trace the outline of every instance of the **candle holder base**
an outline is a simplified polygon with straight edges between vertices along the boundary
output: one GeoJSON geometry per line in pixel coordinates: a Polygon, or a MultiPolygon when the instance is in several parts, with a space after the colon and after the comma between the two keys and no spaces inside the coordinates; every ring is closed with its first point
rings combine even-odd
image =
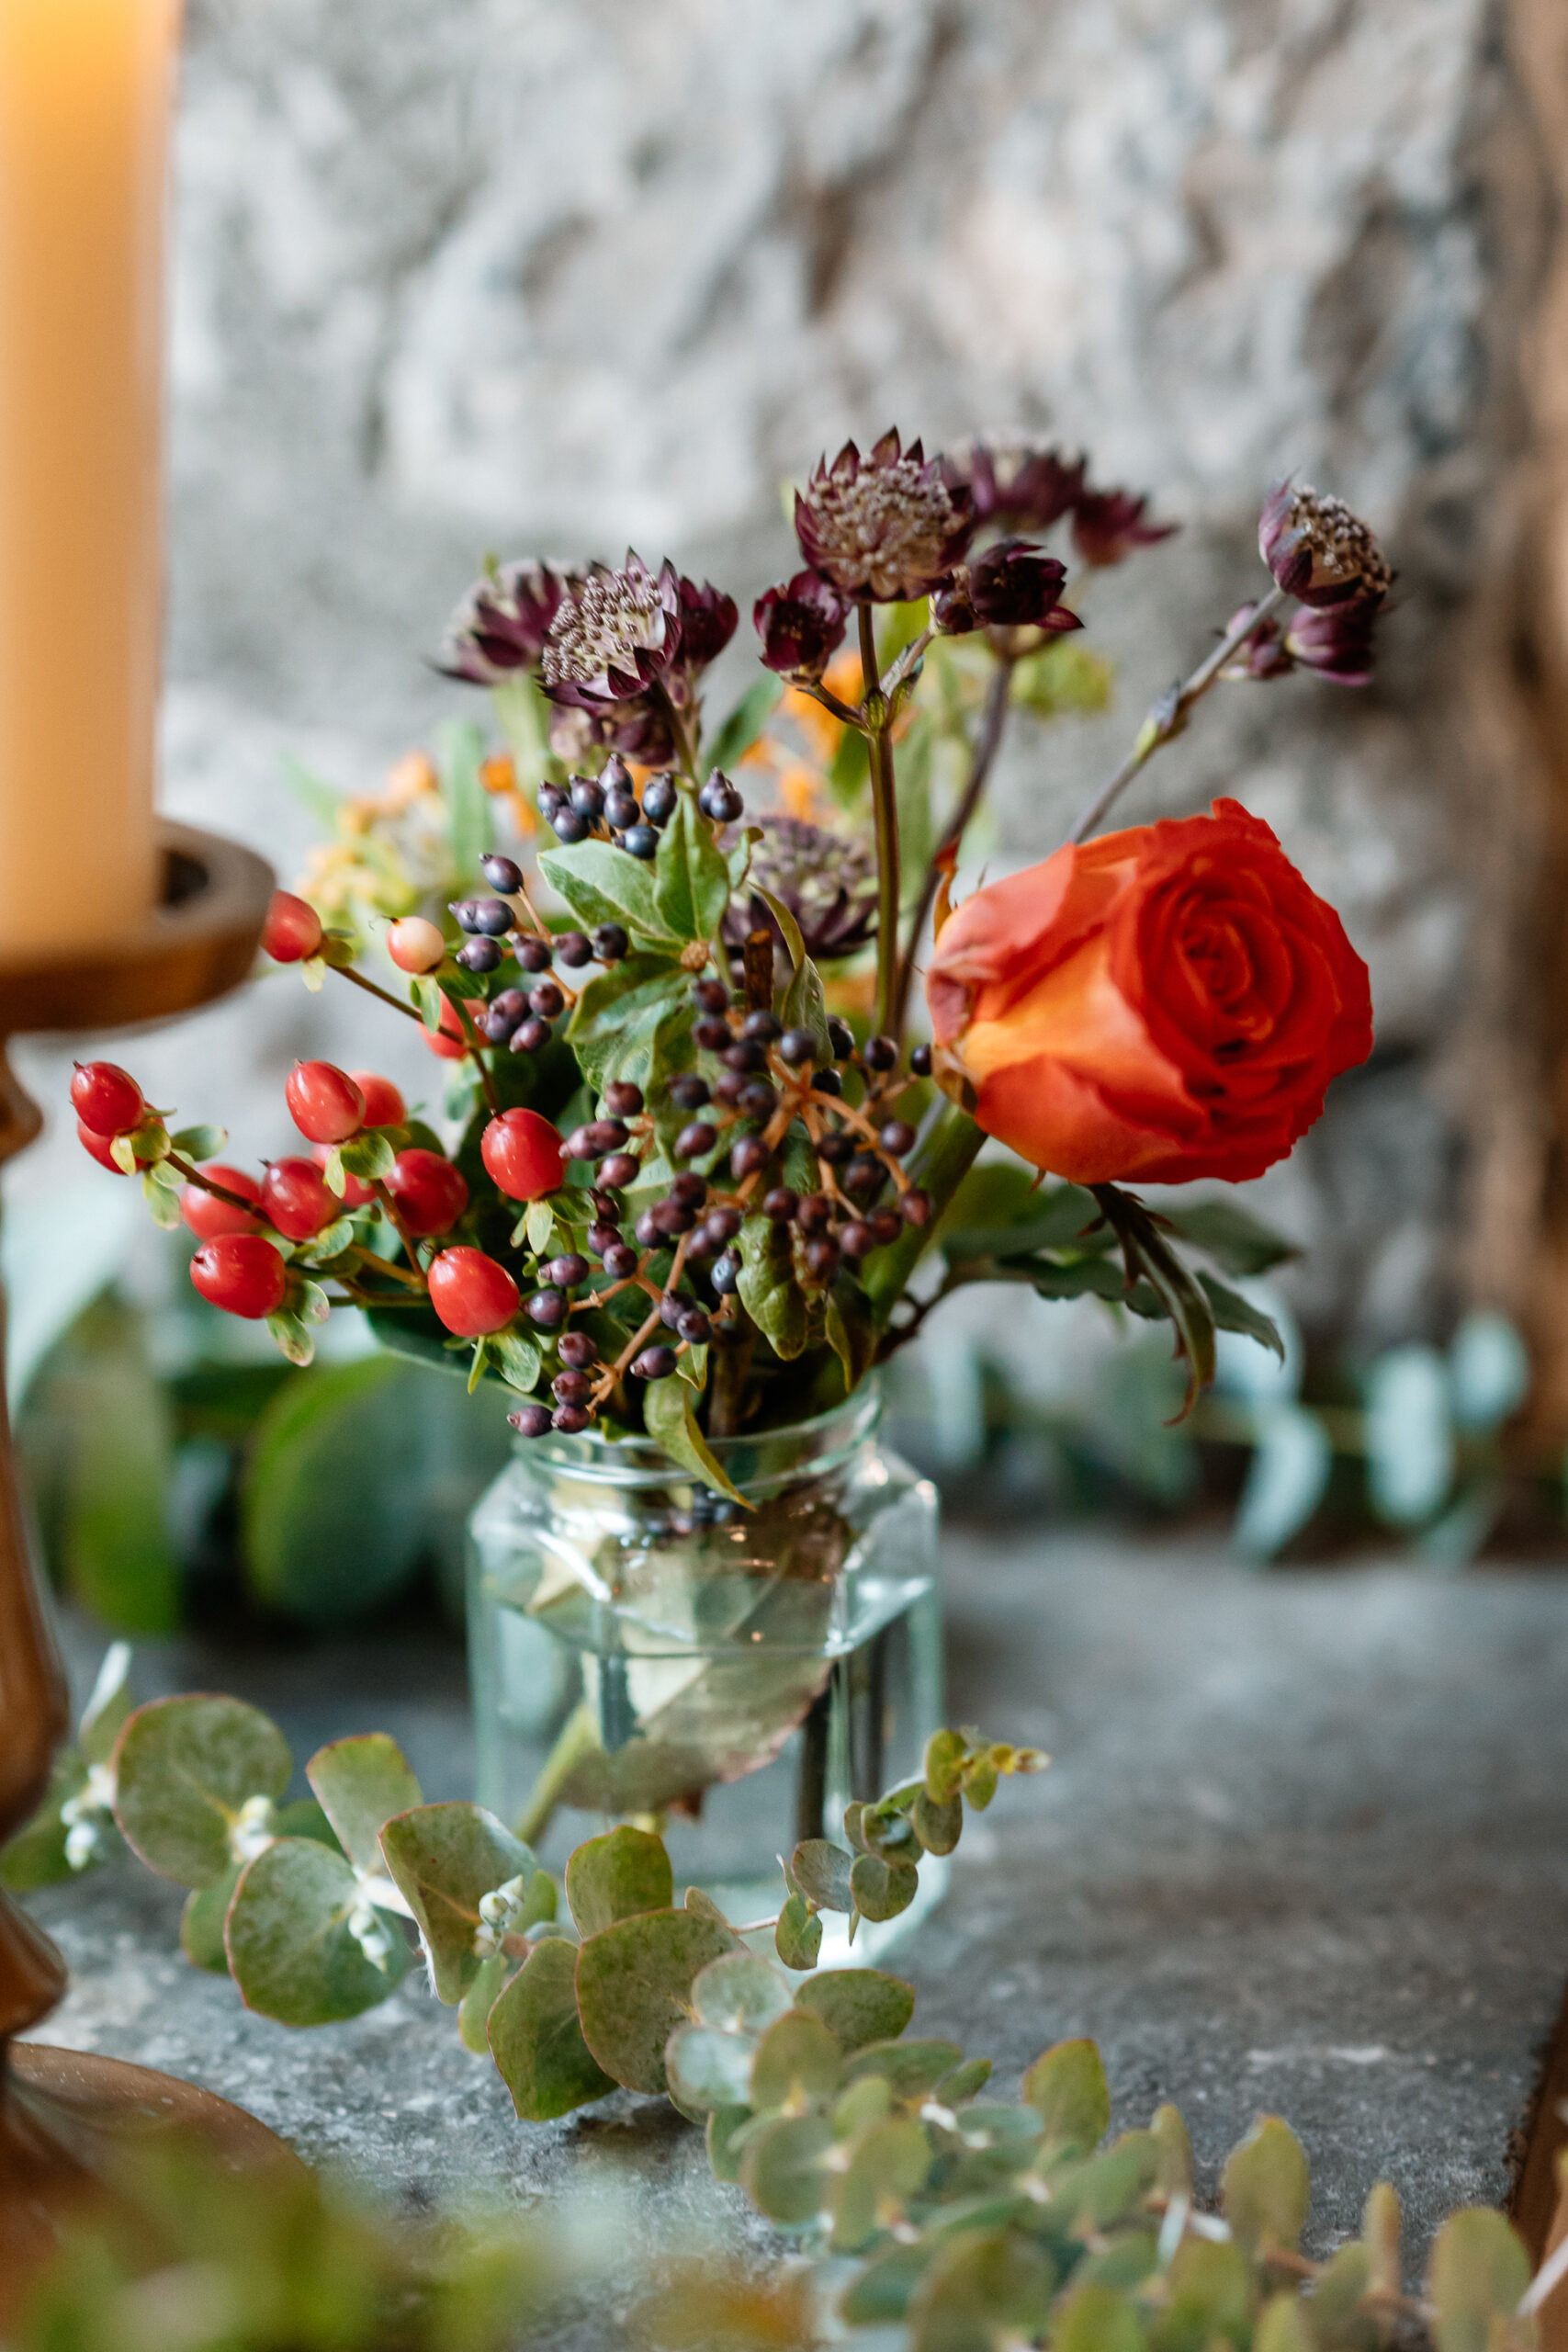
{"type": "MultiPolygon", "coordinates": [[[[110,2059],[14,2039],[54,2009],[66,1988],[66,1969],[55,1947],[21,1910],[0,1894],[0,2333],[18,2312],[32,2276],[84,2211],[112,2202],[137,2147],[162,2134],[197,2132],[229,2166],[294,2165],[299,2162],[268,2129],[220,2098],[184,2081],[110,2059]]],[[[135,936],[117,945],[88,945],[79,956],[0,967],[0,1162],[24,1148],[39,1131],[39,1116],[6,1066],[5,1042],[15,1034],[128,1027],[193,1009],[235,988],[250,971],[274,882],[265,863],[234,843],[167,821],[159,828],[165,865],[163,899],[135,936]]],[[[64,1683],[26,1549],[7,1421],[0,1397],[0,1845],[36,1810],[47,1786],[51,1758],[68,1724],[64,1683]]]]}

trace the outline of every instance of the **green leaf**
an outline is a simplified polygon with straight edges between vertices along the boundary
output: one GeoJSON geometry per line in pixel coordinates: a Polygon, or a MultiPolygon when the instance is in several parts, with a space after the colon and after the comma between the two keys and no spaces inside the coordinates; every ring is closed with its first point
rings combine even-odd
{"type": "Polygon", "coordinates": [[[775,2019],[759,2040],[750,2074],[750,2103],[757,2110],[785,2109],[795,2110],[831,2099],[840,2087],[843,2054],[835,2035],[821,2018],[806,2010],[791,2008],[775,2019]]]}
{"type": "Polygon", "coordinates": [[[1061,2301],[1054,2314],[1051,2352],[1142,2352],[1145,2334],[1133,2301],[1107,2284],[1095,2282],[1077,2287],[1061,2301]]]}
{"type": "Polygon", "coordinates": [[[879,1923],[898,1916],[912,1904],[919,1890],[919,1871],[913,1862],[897,1859],[888,1860],[878,1854],[861,1854],[856,1857],[851,1870],[851,1891],[856,1911],[866,1919],[879,1923]]]}
{"type": "Polygon", "coordinates": [[[1370,2278],[1373,2290],[1382,2294],[1398,2294],[1403,2285],[1403,2266],[1401,2246],[1402,2219],[1399,2197],[1390,2184],[1379,2181],[1370,2192],[1363,2211],[1361,2242],[1368,2252],[1370,2278]]]}
{"type": "Polygon", "coordinates": [[[873,2124],[854,2144],[848,2170],[836,2176],[831,2194],[832,2226],[830,2246],[835,2253],[859,2251],[875,2235],[906,2220],[908,2203],[924,2187],[931,2168],[932,2152],[924,2129],[911,2118],[898,2117],[873,2124]]]}
{"type": "Polygon", "coordinates": [[[919,2103],[964,2059],[959,2045],[942,2039],[904,2040],[888,2040],[867,2045],[846,2061],[849,2080],[857,2081],[871,2075],[887,2081],[897,2100],[919,2103]]]}
{"type": "Polygon", "coordinates": [[[520,2120],[534,2122],[553,2120],[615,2087],[587,2048],[579,2018],[576,1989],[577,1951],[566,1939],[554,1935],[542,1940],[495,2001],[489,2017],[489,2044],[520,2120]]]}
{"type": "Polygon", "coordinates": [[[1217,2344],[1229,2343],[1240,2352],[1249,2345],[1252,2324],[1253,2285],[1247,2257],[1235,2243],[1221,2243],[1189,2235],[1180,2243],[1168,2270],[1168,2291],[1166,2308],[1153,2328],[1150,2340],[1154,2352],[1213,2352],[1217,2344]]]}
{"type": "Polygon", "coordinates": [[[941,2079],[935,2086],[936,2095],[949,2107],[955,2107],[976,2097],[987,2084],[993,2070],[993,2061],[981,2057],[964,2061],[941,2079]]]}
{"type": "Polygon", "coordinates": [[[1010,688],[1010,700],[1043,720],[1066,714],[1096,715],[1110,707],[1115,675],[1113,664],[1074,638],[1057,638],[1014,665],[1010,688]]]}
{"type": "Polygon", "coordinates": [[[1009,1261],[1044,1251],[1097,1257],[1112,1246],[1114,1238],[1091,1192],[1067,1182],[1037,1188],[1024,1169],[1010,1163],[987,1163],[969,1169],[937,1231],[939,1245],[951,1261],[964,1261],[990,1257],[1009,1261]]]}
{"type": "Polygon", "coordinates": [[[1222,2173],[1222,2209],[1238,2243],[1248,2249],[1268,2244],[1291,2251],[1297,2247],[1310,2202],[1310,2179],[1306,2158],[1296,2137],[1279,2117],[1265,2114],[1228,2158],[1222,2173]]]}
{"type": "Polygon", "coordinates": [[[542,1363],[541,1351],[537,1343],[526,1335],[513,1332],[491,1334],[490,1344],[491,1354],[507,1385],[525,1395],[532,1393],[536,1386],[542,1363]]]}
{"type": "Polygon", "coordinates": [[[505,1953],[497,1951],[484,1959],[458,2005],[458,2032],[464,2047],[473,2054],[480,2057],[491,2054],[488,2032],[491,2013],[515,1964],[505,1953]]]}
{"type": "Polygon", "coordinates": [[[247,2007],[287,2026],[313,2026],[354,2017],[387,1998],[407,1973],[410,1953],[400,1923],[389,1914],[370,1912],[367,1934],[377,1939],[381,1957],[377,1965],[349,1924],[366,1906],[355,1872],[349,1861],[311,1839],[288,1838],[273,1843],[245,1866],[229,1909],[226,1934],[230,1968],[247,2007]]]}
{"type": "Polygon", "coordinates": [[[759,1216],[745,1220],[738,1240],[742,1264],[738,1286],[742,1304],[780,1359],[790,1362],[803,1351],[808,1336],[807,1304],[795,1278],[788,1227],[759,1216]]]}
{"type": "Polygon", "coordinates": [[[227,1913],[244,1865],[235,1861],[222,1877],[208,1887],[194,1889],[187,1894],[181,1915],[180,1939],[182,1949],[192,1964],[209,1973],[228,1975],[229,1966],[225,1939],[227,1913]]]}
{"type": "Polygon", "coordinates": [[[632,955],[584,988],[567,1033],[587,1080],[599,1092],[615,1080],[639,1084],[646,1093],[654,1094],[677,1072],[693,1067],[696,1052],[690,1035],[694,1013],[690,996],[690,976],[671,956],[632,955]]]}
{"type": "Polygon", "coordinates": [[[1054,2149],[1087,2154],[1098,2146],[1110,2124],[1110,2096],[1100,2055],[1093,2041],[1074,2038],[1055,2045],[1035,2061],[1023,2077],[1022,2097],[1043,2119],[1048,2144],[1054,2149]]]}
{"type": "Polygon", "coordinates": [[[1438,2352],[1486,2352],[1495,2341],[1495,2325],[1510,2318],[1529,2282],[1529,2258],[1518,2233],[1499,2211],[1487,2208],[1467,2208],[1451,2214],[1441,2226],[1433,2244],[1427,2276],[1427,2294],[1433,2310],[1431,2332],[1438,2352]]]}
{"type": "Polygon", "coordinates": [[[747,2141],[739,2169],[741,2185],[757,2210],[781,2228],[798,2228],[813,2222],[822,2209],[829,2177],[824,2163],[833,2145],[831,2127],[823,2117],[805,2115],[770,2122],[747,2141]]]}
{"type": "Polygon", "coordinates": [[[587,1939],[577,1958],[577,1992],[584,2038],[596,2061],[613,2078],[632,2089],[659,2093],[666,2087],[664,2051],[672,2030],[688,2019],[691,1985],[699,1970],[726,1951],[744,1949],[730,1930],[699,1915],[681,1910],[664,1910],[624,1918],[587,1939]]]}
{"type": "Polygon", "coordinates": [[[705,746],[697,766],[705,778],[716,768],[728,773],[760,737],[784,693],[784,680],[771,673],[756,680],[725,718],[709,744],[705,746]]]}
{"type": "Polygon", "coordinates": [[[460,877],[473,875],[486,848],[491,820],[479,769],[486,750],[484,731],[473,721],[455,719],[443,722],[436,733],[436,762],[443,799],[447,814],[449,845],[453,869],[460,877]]]}
{"type": "Polygon", "coordinates": [[[842,1365],[846,1390],[854,1390],[874,1363],[878,1336],[863,1290],[851,1278],[840,1273],[826,1301],[825,1324],[827,1340],[842,1365]]]}
{"type": "Polygon", "coordinates": [[[671,2093],[682,2108],[699,2115],[747,2103],[755,2039],[751,2034],[683,2023],[673,2030],[666,2045],[665,2061],[671,2093]]]}
{"type": "Polygon", "coordinates": [[[915,1800],[910,1814],[910,1819],[921,1844],[928,1852],[941,1856],[950,1855],[960,1840],[963,1824],[963,1806],[961,1798],[955,1797],[945,1804],[934,1804],[923,1788],[915,1800]]]}
{"type": "MultiPolygon", "coordinates": [[[[1365,2244],[1355,2240],[1339,2247],[1318,2276],[1311,2301],[1313,2344],[1308,2352],[1317,2352],[1318,2346],[1344,2346],[1344,2352],[1373,2352],[1379,2339],[1377,2315],[1363,2306],[1372,2285],[1371,2265],[1365,2244]]],[[[1293,2347],[1284,2346],[1281,2352],[1295,2352],[1293,2347]]]]}
{"type": "Polygon", "coordinates": [[[1056,2282],[1055,2270],[1048,2256],[1026,2236],[1008,2230],[959,2234],[942,2248],[909,2301],[909,2352],[999,2352],[1000,2346],[1032,2341],[1044,2331],[1056,2282]]]}
{"type": "Polygon", "coordinates": [[[354,1137],[338,1147],[338,1155],[344,1170],[365,1181],[383,1180],[389,1175],[398,1156],[386,1134],[376,1129],[354,1137]]]}
{"type": "Polygon", "coordinates": [[[829,1839],[809,1839],[795,1845],[789,1870],[801,1893],[819,1909],[847,1914],[854,1907],[850,1881],[852,1857],[829,1839]]]}
{"type": "Polygon", "coordinates": [[[336,1220],[308,1242],[290,1252],[291,1262],[302,1266],[322,1267],[350,1247],[355,1238],[355,1227],[352,1217],[344,1216],[336,1220]]]}
{"type": "Polygon", "coordinates": [[[672,1377],[649,1383],[644,1393],[644,1417],[649,1434],[666,1454],[709,1487],[740,1503],[743,1499],[715,1458],[696,1424],[692,1407],[693,1392],[687,1384],[672,1377]]]}
{"type": "Polygon", "coordinates": [[[805,943],[798,922],[787,903],[754,881],[750,886],[751,894],[762,900],[778,924],[790,963],[792,977],[801,976],[807,960],[805,943]]]}
{"type": "Polygon", "coordinates": [[[925,1793],[933,1804],[943,1806],[958,1795],[963,1786],[964,1772],[969,1753],[969,1743],[962,1733],[943,1727],[933,1734],[928,1743],[924,1760],[925,1793]]]}
{"type": "Polygon", "coordinates": [[[1111,1183],[1091,1188],[1122,1245],[1129,1288],[1142,1277],[1150,1283],[1175,1329],[1179,1352],[1188,1364],[1187,1409],[1192,1405],[1200,1389],[1212,1382],[1214,1371],[1214,1326],[1208,1298],[1192,1275],[1165,1240],[1150,1213],[1138,1201],[1111,1183]]]}
{"type": "Polygon", "coordinates": [[[533,1854],[485,1809],[466,1801],[417,1806],[387,1821],[380,1832],[380,1847],[389,1871],[410,1905],[426,1953],[437,1997],[448,2005],[457,2003],[477,1974],[481,1961],[475,1951],[482,1897],[519,1879],[526,1889],[537,1868],[533,1854]]]}
{"type": "Polygon", "coordinates": [[[845,2053],[853,2052],[873,2042],[895,2040],[903,2034],[912,2016],[915,2003],[914,1986],[890,1974],[868,1969],[829,1971],[795,1989],[795,2006],[816,2014],[832,2031],[845,2053]]]}
{"type": "Polygon", "coordinates": [[[808,1909],[805,1897],[797,1893],[790,1893],[781,1909],[774,1934],[775,1951],[784,1965],[797,1972],[814,1969],[822,1942],[823,1929],[820,1917],[808,1909]]]}
{"type": "Polygon", "coordinates": [[[229,1836],[243,1806],[252,1798],[276,1801],[293,1770],[289,1749],[280,1731],[261,1711],[233,1698],[197,1695],[155,1701],[133,1713],[123,1728],[116,1750],[116,1818],[122,1834],[149,1868],[190,1888],[208,1886],[226,1874],[233,1859],[229,1836]]]}
{"type": "Polygon", "coordinates": [[[927,2239],[914,2243],[897,2244],[881,2252],[863,2267],[841,2296],[838,2307],[840,2317],[854,2327],[901,2322],[912,2294],[938,2249],[927,2239]]]}
{"type": "Polygon", "coordinates": [[[586,1939],[625,1918],[671,1908],[673,1891],[671,1865],[660,1838],[625,1824],[576,1848],[567,1863],[565,1885],[568,1901],[580,1935],[586,1939]]]}
{"type": "Polygon", "coordinates": [[[1156,2187],[1167,2199],[1191,2195],[1193,2177],[1192,2151],[1182,2116],[1173,2104],[1161,2104],[1152,2120],[1151,2130],[1160,2150],[1156,2187]]]}
{"type": "Polygon", "coordinates": [[[818,1061],[826,1065],[831,1058],[831,1046],[828,1032],[825,999],[820,975],[815,963],[803,954],[784,993],[778,1014],[785,1028],[804,1028],[812,1035],[818,1061]]]}
{"type": "Polygon", "coordinates": [[[715,2109],[708,2118],[705,2130],[705,2144],[711,2168],[716,2179],[730,2185],[739,2185],[741,2146],[737,2144],[737,2135],[755,2121],[750,2108],[742,2104],[715,2109]]]}
{"type": "Polygon", "coordinates": [[[697,942],[714,939],[724,918],[729,894],[728,865],[715,842],[711,828],[696,809],[689,786],[681,786],[675,812],[662,831],[654,864],[654,903],[665,929],[682,941],[697,942]]]}
{"type": "Polygon", "coordinates": [[[577,844],[545,852],[538,860],[542,873],[586,929],[609,922],[619,922],[646,942],[674,937],[656,903],[653,873],[648,865],[609,842],[590,839],[577,844]]]}
{"type": "Polygon", "coordinates": [[[1333,1445],[1322,1419],[1304,1406],[1278,1402],[1260,1414],[1255,1444],[1232,1529],[1232,1543],[1237,1551],[1253,1559],[1269,1559],[1304,1528],[1326,1495],[1334,1466],[1333,1445]]]}
{"type": "Polygon", "coordinates": [[[379,1832],[389,1818],[423,1804],[423,1792],[396,1743],[386,1734],[370,1734],[343,1738],[320,1749],[306,1765],[307,1777],[344,1850],[355,1870],[364,1873],[381,1867],[379,1832]]]}
{"type": "Polygon", "coordinates": [[[1162,1204],[1161,1214],[1172,1228],[1231,1275],[1243,1277],[1258,1275],[1300,1255],[1299,1250],[1234,1201],[1219,1197],[1173,1205],[1162,1204]]]}
{"type": "Polygon", "coordinates": [[[1285,1342],[1273,1320],[1234,1290],[1207,1272],[1201,1271],[1198,1279],[1208,1298],[1216,1329],[1244,1334],[1271,1351],[1282,1364],[1286,1359],[1285,1342]]]}
{"type": "Polygon", "coordinates": [[[156,1173],[149,1170],[141,1179],[144,1201],[154,1224],[162,1230],[173,1231],[182,1224],[181,1207],[176,1194],[161,1182],[156,1173]]]}
{"type": "Polygon", "coordinates": [[[792,1988],[779,1971],[760,1955],[747,1952],[728,1953],[704,1968],[694,1981],[691,1996],[696,2016],[704,2025],[732,2033],[762,2031],[792,2007],[792,1988]]]}

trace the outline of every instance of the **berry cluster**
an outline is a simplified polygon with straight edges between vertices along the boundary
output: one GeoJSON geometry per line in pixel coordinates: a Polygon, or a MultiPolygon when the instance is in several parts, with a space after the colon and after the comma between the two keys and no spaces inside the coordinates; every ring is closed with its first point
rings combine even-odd
{"type": "MultiPolygon", "coordinates": [[[[571,845],[591,838],[607,839],[640,861],[655,857],[660,833],[675,813],[680,797],[675,776],[668,771],[657,772],[644,780],[639,801],[630,768],[618,752],[612,752],[598,777],[576,774],[564,787],[547,782],[539,788],[538,808],[563,844],[571,845]]],[[[716,824],[732,824],[743,811],[742,796],[729,779],[716,770],[699,790],[696,802],[702,813],[716,824]]]]}

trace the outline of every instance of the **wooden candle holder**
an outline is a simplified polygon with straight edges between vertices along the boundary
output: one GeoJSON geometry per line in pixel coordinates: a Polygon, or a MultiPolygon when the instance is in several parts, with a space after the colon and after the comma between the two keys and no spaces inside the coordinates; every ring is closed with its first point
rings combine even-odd
{"type": "MultiPolygon", "coordinates": [[[[236,2165],[298,2161],[266,2127],[212,2094],[175,2078],[104,2057],[13,2041],[54,2008],[66,1988],[66,1968],[54,1944],[0,1892],[0,2333],[18,2307],[29,2276],[58,2243],[60,2222],[92,2198],[108,2196],[129,2145],[169,2128],[204,2132],[221,2160],[236,2165]]],[[[238,986],[251,969],[274,882],[268,866],[244,848],[167,820],[159,827],[164,863],[164,897],[140,936],[119,946],[74,950],[69,959],[0,969],[0,1162],[20,1150],[39,1133],[41,1116],[11,1076],[5,1043],[15,1034],[102,1030],[155,1021],[202,1005],[238,986]]],[[[24,1543],[9,1430],[0,1393],[0,1846],[34,1813],[48,1786],[51,1757],[69,1725],[65,1685],[24,1543]]]]}

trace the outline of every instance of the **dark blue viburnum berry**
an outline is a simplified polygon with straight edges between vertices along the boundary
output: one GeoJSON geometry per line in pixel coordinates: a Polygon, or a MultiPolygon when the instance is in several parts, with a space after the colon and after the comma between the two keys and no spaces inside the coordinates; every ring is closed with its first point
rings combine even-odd
{"type": "Polygon", "coordinates": [[[629,951],[629,939],[625,928],[618,923],[610,922],[597,926],[591,935],[593,956],[600,962],[608,965],[623,960],[629,951]]]}
{"type": "Polygon", "coordinates": [[[626,828],[620,845],[634,857],[645,861],[652,859],[657,854],[660,836],[654,827],[646,823],[638,823],[626,828]]]}
{"type": "Polygon", "coordinates": [[[918,1078],[926,1078],[931,1075],[932,1065],[932,1052],[930,1045],[921,1043],[914,1046],[909,1053],[909,1066],[912,1075],[918,1078]]]}
{"type": "Polygon", "coordinates": [[[508,1416],[509,1425],[520,1434],[528,1438],[540,1437],[548,1431],[552,1424],[551,1411],[542,1405],[531,1404],[524,1406],[508,1416]]]}
{"type": "Polygon", "coordinates": [[[481,857],[481,870],[493,889],[503,894],[515,894],[521,889],[524,878],[521,869],[513,860],[501,854],[491,852],[481,857]]]}
{"type": "Polygon", "coordinates": [[[699,796],[699,807],[703,814],[716,823],[727,824],[735,822],[744,811],[743,796],[730,780],[720,772],[716,771],[703,786],[699,796]]]}
{"type": "Polygon", "coordinates": [[[784,1060],[793,1068],[813,1061],[816,1051],[816,1040],[811,1031],[802,1028],[793,1028],[785,1031],[779,1042],[779,1051],[784,1060]]]}
{"type": "Polygon", "coordinates": [[[716,1259],[711,1271],[711,1278],[714,1287],[721,1295],[734,1294],[739,1288],[741,1268],[739,1260],[728,1251],[716,1259]]]}
{"type": "Polygon", "coordinates": [[[581,1330],[568,1330],[562,1333],[558,1343],[558,1351],[561,1363],[573,1371],[583,1372],[597,1360],[598,1349],[589,1334],[581,1330]]]}
{"type": "Polygon", "coordinates": [[[674,813],[678,803],[678,793],[673,776],[665,771],[652,776],[644,785],[642,796],[642,810],[648,821],[658,827],[663,827],[674,813]]]}
{"type": "Polygon", "coordinates": [[[598,781],[581,775],[572,780],[570,789],[570,806],[577,814],[590,820],[596,820],[604,813],[604,793],[598,781]]]}
{"type": "Polygon", "coordinates": [[[558,1432],[565,1434],[579,1434],[589,1428],[592,1417],[581,1406],[568,1403],[559,1405],[551,1418],[551,1427],[558,1432]]]}
{"type": "Polygon", "coordinates": [[[662,1343],[645,1348],[634,1361],[630,1368],[633,1375],[646,1381],[655,1381],[669,1377],[675,1372],[677,1359],[675,1350],[662,1343]]]}
{"type": "Polygon", "coordinates": [[[542,1329],[557,1329],[565,1322],[568,1313],[568,1301],[561,1290],[545,1287],[533,1295],[525,1303],[525,1312],[530,1321],[542,1329]]]}
{"type": "Polygon", "coordinates": [[[613,790],[605,794],[604,811],[605,820],[615,831],[622,831],[637,822],[640,811],[635,795],[628,791],[613,790]]]}
{"type": "Polygon", "coordinates": [[[523,970],[533,975],[542,974],[550,968],[553,954],[553,945],[551,942],[536,936],[519,939],[515,951],[516,960],[523,970]]]}
{"type": "Polygon", "coordinates": [[[549,1023],[536,1015],[529,1015],[514,1032],[511,1040],[511,1049],[517,1053],[536,1053],[543,1050],[549,1042],[552,1034],[549,1023]]]}
{"type": "Polygon", "coordinates": [[[579,931],[568,931],[558,935],[555,942],[555,950],[559,960],[570,967],[579,967],[587,964],[592,957],[593,950],[587,936],[579,931]]]}
{"type": "Polygon", "coordinates": [[[575,845],[589,837],[590,824],[588,820],[569,807],[559,810],[550,820],[558,841],[565,845],[575,845]]]}
{"type": "Polygon", "coordinates": [[[488,936],[477,936],[468,939],[456,953],[455,961],[465,969],[472,973],[485,973],[495,969],[502,960],[503,951],[498,940],[488,936]]]}

